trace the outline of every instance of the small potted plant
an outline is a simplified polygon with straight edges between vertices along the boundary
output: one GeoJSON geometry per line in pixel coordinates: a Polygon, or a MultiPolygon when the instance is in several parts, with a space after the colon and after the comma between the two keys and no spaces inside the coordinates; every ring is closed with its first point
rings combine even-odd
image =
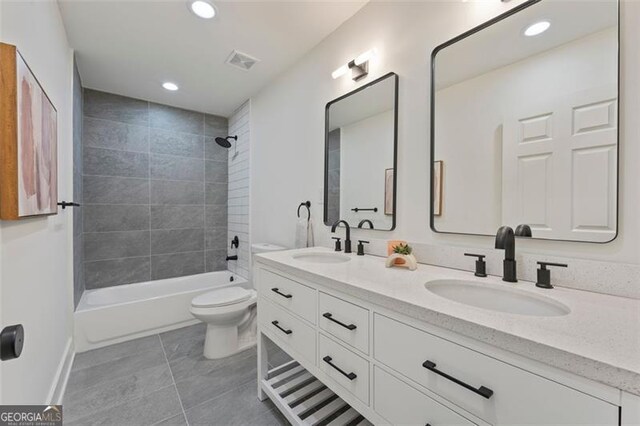
{"type": "Polygon", "coordinates": [[[398,266],[407,268],[410,270],[417,270],[417,261],[415,257],[412,253],[412,248],[408,244],[404,243],[399,243],[393,247],[393,251],[388,257],[386,263],[386,267],[398,266]]]}

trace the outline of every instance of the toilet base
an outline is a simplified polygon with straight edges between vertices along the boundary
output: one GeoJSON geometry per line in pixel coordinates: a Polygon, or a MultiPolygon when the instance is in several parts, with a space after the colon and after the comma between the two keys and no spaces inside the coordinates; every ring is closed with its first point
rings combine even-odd
{"type": "Polygon", "coordinates": [[[227,357],[243,351],[256,345],[256,340],[255,336],[243,336],[239,338],[238,333],[238,327],[216,327],[211,325],[207,325],[204,348],[204,357],[208,359],[218,359],[227,357]]]}

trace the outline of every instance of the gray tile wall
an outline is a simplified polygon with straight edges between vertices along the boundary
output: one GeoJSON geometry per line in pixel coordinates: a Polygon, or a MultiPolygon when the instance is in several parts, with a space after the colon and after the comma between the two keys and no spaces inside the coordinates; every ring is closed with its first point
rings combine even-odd
{"type": "Polygon", "coordinates": [[[329,147],[328,170],[329,177],[328,182],[328,189],[327,210],[328,208],[327,224],[332,224],[340,218],[340,188],[341,140],[341,131],[339,128],[329,132],[328,139],[329,147]]]}
{"type": "Polygon", "coordinates": [[[86,288],[91,289],[227,269],[226,257],[228,163],[226,150],[215,144],[215,137],[228,135],[227,118],[190,111],[92,90],[84,89],[83,151],[83,206],[84,268],[86,288]]]}
{"type": "MultiPolygon", "coordinates": [[[[78,203],[83,204],[82,171],[83,162],[82,159],[82,135],[83,113],[83,91],[80,77],[74,57],[73,97],[73,200],[78,203]]],[[[74,307],[77,307],[85,287],[84,279],[83,232],[83,216],[82,207],[72,209],[73,219],[73,271],[74,307]]]]}

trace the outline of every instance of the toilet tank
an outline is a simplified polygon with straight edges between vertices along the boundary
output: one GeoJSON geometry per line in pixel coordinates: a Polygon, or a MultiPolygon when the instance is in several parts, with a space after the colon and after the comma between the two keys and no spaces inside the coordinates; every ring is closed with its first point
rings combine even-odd
{"type": "MultiPolygon", "coordinates": [[[[270,243],[255,243],[251,245],[251,252],[252,256],[251,265],[251,276],[253,276],[253,255],[263,253],[286,250],[288,248],[270,243]]],[[[252,285],[255,289],[255,284],[251,278],[252,285]]]]}

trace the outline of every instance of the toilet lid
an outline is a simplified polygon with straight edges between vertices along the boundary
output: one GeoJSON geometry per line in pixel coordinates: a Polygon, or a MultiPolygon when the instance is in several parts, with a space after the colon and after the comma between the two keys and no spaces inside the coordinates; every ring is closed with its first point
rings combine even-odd
{"type": "Polygon", "coordinates": [[[192,301],[192,306],[197,307],[211,307],[224,306],[242,302],[247,300],[251,297],[251,293],[246,289],[239,287],[225,287],[225,288],[214,290],[195,297],[192,301]]]}

